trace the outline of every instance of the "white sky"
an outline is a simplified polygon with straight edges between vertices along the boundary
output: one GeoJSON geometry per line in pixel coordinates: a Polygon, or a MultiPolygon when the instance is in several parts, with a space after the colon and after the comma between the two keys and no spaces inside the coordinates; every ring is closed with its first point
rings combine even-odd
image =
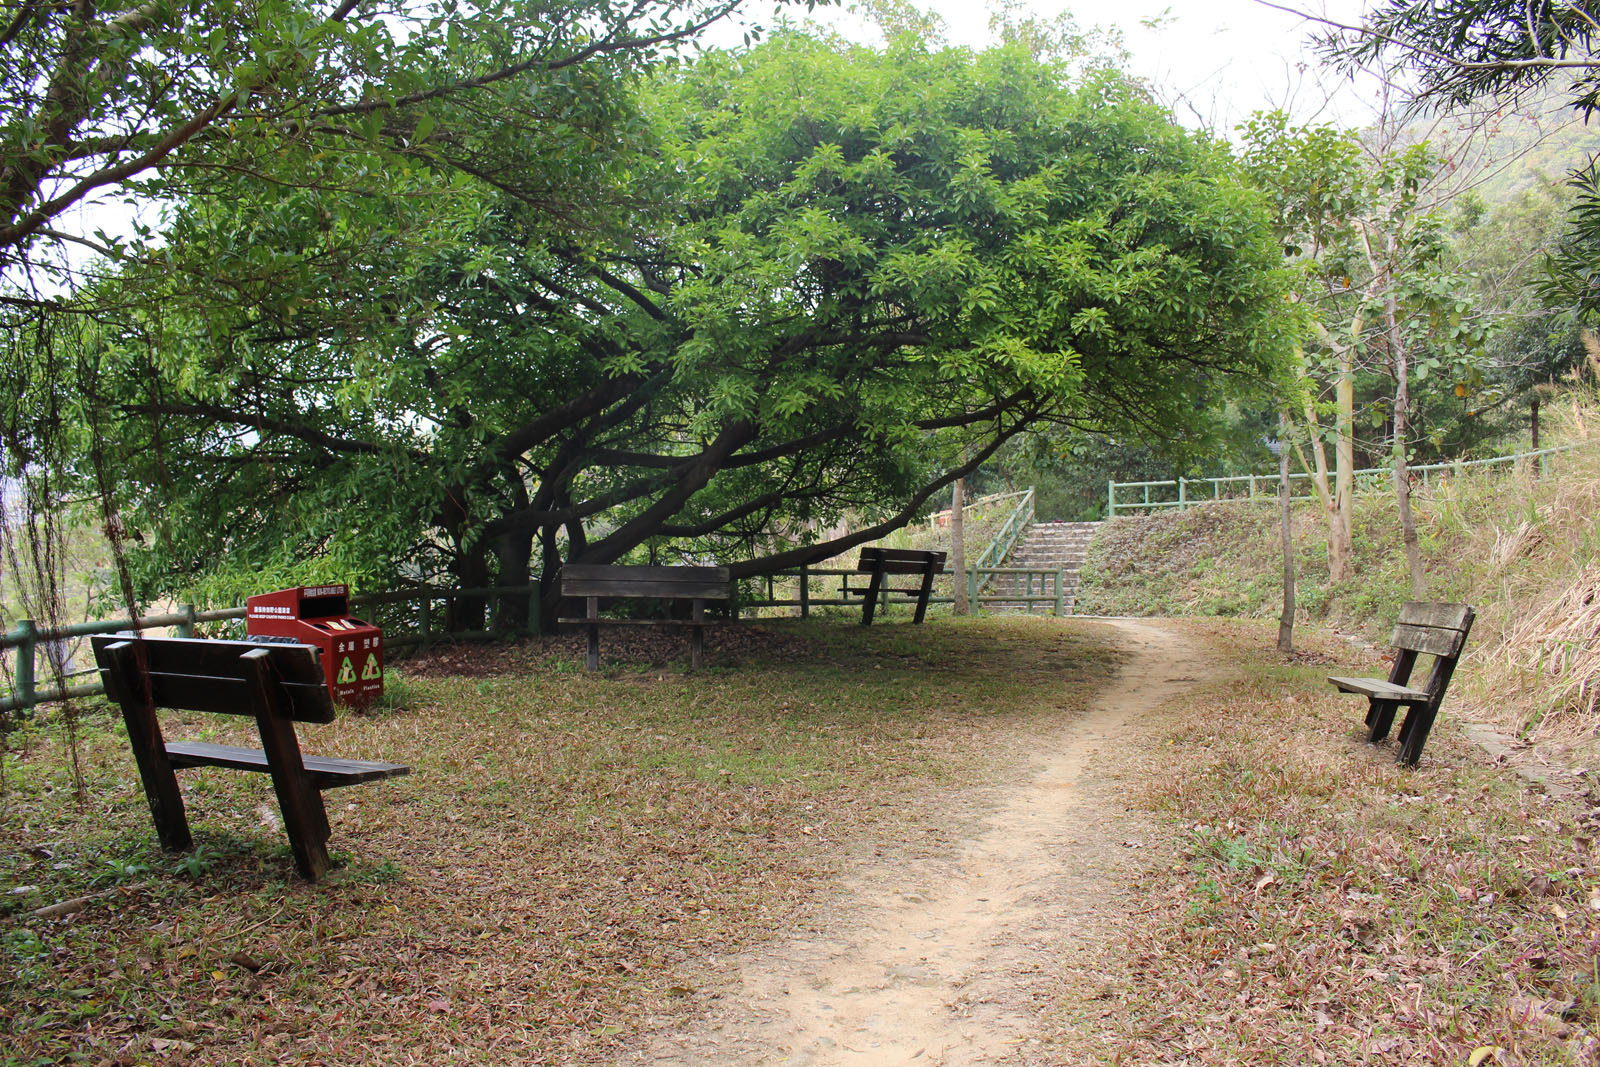
{"type": "MultiPolygon", "coordinates": [[[[1376,102],[1377,86],[1342,83],[1331,73],[1318,71],[1317,56],[1305,45],[1314,25],[1301,18],[1251,0],[1026,0],[1026,7],[1045,19],[1070,10],[1079,27],[1119,28],[1131,57],[1130,71],[1153,82],[1184,124],[1225,133],[1254,110],[1285,107],[1302,120],[1319,119],[1358,127],[1370,122],[1376,102]]],[[[946,21],[950,43],[980,47],[988,41],[989,6],[982,0],[914,0],[920,7],[933,9],[946,21]]],[[[1286,7],[1294,7],[1348,23],[1358,22],[1365,0],[1278,0],[1286,7]]],[[[852,38],[876,40],[876,32],[867,21],[838,9],[819,8],[816,16],[852,38]]],[[[761,20],[760,7],[751,7],[750,14],[761,20]]]]}

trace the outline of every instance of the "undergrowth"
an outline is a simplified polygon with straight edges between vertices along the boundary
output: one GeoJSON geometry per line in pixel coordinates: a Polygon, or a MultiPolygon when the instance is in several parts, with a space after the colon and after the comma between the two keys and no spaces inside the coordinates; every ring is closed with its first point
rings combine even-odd
{"type": "MultiPolygon", "coordinates": [[[[1600,447],[1600,398],[1577,391],[1549,407],[1552,441],[1579,446],[1552,458],[1544,470],[1534,461],[1504,473],[1473,473],[1433,478],[1413,496],[1430,599],[1473,603],[1479,610],[1461,680],[1503,726],[1527,734],[1594,737],[1600,729],[1600,447]]],[[[1281,543],[1276,505],[1261,500],[1227,502],[1107,523],[1091,551],[1077,605],[1086,614],[1276,618],[1281,609],[1281,543]]],[[[1401,605],[1412,597],[1399,534],[1398,509],[1391,493],[1358,495],[1354,510],[1354,577],[1336,584],[1328,579],[1326,533],[1319,504],[1298,501],[1292,518],[1297,568],[1297,619],[1357,633],[1375,644],[1386,644],[1401,605]]]]}

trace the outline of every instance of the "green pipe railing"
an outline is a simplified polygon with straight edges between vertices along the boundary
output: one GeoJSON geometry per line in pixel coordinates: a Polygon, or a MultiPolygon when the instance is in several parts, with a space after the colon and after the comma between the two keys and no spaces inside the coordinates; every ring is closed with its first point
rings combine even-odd
{"type": "MultiPolygon", "coordinates": [[[[1195,505],[1223,500],[1254,499],[1276,499],[1279,477],[1273,473],[1234,476],[1135,482],[1108,482],[1107,517],[1114,518],[1120,513],[1144,513],[1171,508],[1182,510],[1195,505]],[[1119,489],[1141,490],[1138,500],[1119,499],[1119,489]],[[1151,499],[1153,489],[1158,499],[1151,499]]],[[[1549,475],[1551,457],[1594,442],[1580,442],[1574,444],[1505,456],[1474,460],[1458,460],[1435,464],[1407,466],[1414,479],[1419,476],[1423,486],[1428,487],[1434,474],[1458,476],[1471,469],[1513,466],[1528,460],[1539,459],[1541,474],[1549,475]]],[[[1353,471],[1354,484],[1358,492],[1386,491],[1392,484],[1395,469],[1391,466],[1353,471]]],[[[1296,486],[1313,484],[1311,475],[1299,471],[1289,475],[1292,497],[1309,500],[1311,494],[1295,495],[1296,486]]]]}

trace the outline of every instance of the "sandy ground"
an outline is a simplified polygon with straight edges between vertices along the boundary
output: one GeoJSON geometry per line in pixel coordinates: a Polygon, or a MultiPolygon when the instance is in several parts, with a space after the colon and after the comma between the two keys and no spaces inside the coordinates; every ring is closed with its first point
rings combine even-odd
{"type": "Polygon", "coordinates": [[[1155,622],[1101,622],[1115,629],[1133,655],[1087,713],[1066,722],[1041,746],[1035,765],[1009,784],[971,796],[951,796],[952,820],[970,831],[955,849],[864,866],[842,883],[813,921],[786,939],[722,963],[729,989],[692,1031],[659,1036],[622,1063],[666,1067],[1003,1064],[1038,1061],[1043,1007],[1067,989],[1086,1000],[1095,997],[1096,961],[1115,949],[1126,886],[1160,860],[1150,830],[1124,800],[1126,755],[1152,729],[1150,711],[1175,698],[1209,668],[1189,640],[1155,622]]]}

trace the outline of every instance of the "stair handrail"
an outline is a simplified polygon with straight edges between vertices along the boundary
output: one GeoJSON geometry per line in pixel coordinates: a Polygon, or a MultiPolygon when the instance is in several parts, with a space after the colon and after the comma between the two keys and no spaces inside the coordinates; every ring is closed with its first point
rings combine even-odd
{"type": "MultiPolygon", "coordinates": [[[[1022,495],[1016,507],[973,564],[969,565],[969,574],[978,572],[985,568],[992,568],[1007,557],[1017,541],[1034,519],[1035,492],[1033,487],[1029,487],[1022,495]]],[[[980,588],[993,579],[991,574],[978,583],[980,588]]]]}

